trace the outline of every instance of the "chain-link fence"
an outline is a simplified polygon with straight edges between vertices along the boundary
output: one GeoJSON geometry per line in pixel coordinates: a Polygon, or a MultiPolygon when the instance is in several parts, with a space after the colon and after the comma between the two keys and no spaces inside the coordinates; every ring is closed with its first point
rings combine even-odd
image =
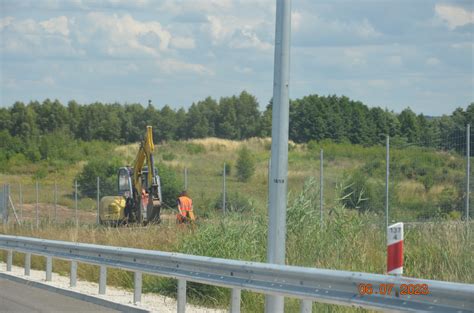
{"type": "Polygon", "coordinates": [[[459,130],[446,136],[438,136],[430,138],[422,138],[410,143],[393,141],[390,145],[390,172],[389,179],[390,189],[394,194],[389,197],[389,213],[390,221],[401,221],[405,222],[430,220],[435,219],[444,219],[459,220],[467,217],[469,207],[470,187],[467,180],[470,176],[468,151],[469,139],[467,133],[470,129],[465,130],[459,130]]]}
{"type": "MultiPolygon", "coordinates": [[[[305,181],[313,177],[315,197],[314,210],[322,222],[335,205],[361,212],[368,211],[377,213],[385,223],[400,222],[420,222],[438,220],[460,220],[467,219],[472,188],[468,181],[470,170],[468,166],[468,147],[472,148],[470,140],[471,128],[445,134],[425,135],[410,139],[388,138],[386,148],[382,145],[370,147],[322,142],[304,145],[290,145],[288,183],[290,195],[301,191],[305,181]],[[387,150],[389,163],[387,169],[387,150]]],[[[198,217],[205,217],[215,213],[248,212],[255,208],[266,209],[268,205],[268,172],[270,152],[267,142],[253,145],[256,161],[255,173],[247,183],[237,178],[236,153],[228,153],[224,157],[221,150],[214,151],[210,148],[201,154],[193,154],[179,159],[165,160],[166,151],[156,157],[169,165],[178,185],[173,192],[177,194],[182,190],[188,190],[194,201],[198,217]]],[[[8,213],[16,213],[19,221],[36,225],[43,223],[98,223],[98,204],[101,197],[115,194],[115,178],[100,178],[97,182],[82,186],[75,181],[66,180],[22,181],[9,181],[9,198],[2,196],[5,192],[0,189],[0,217],[6,220],[8,213]]],[[[169,196],[163,207],[172,221],[176,208],[176,202],[169,196]]],[[[170,180],[165,180],[164,193],[168,189],[170,180]]]]}
{"type": "Polygon", "coordinates": [[[2,185],[0,191],[0,222],[4,223],[4,224],[8,222],[9,206],[9,186],[7,185],[2,185]]]}
{"type": "MultiPolygon", "coordinates": [[[[9,192],[10,204],[8,211],[16,213],[19,221],[26,224],[30,224],[38,227],[45,223],[69,223],[73,224],[86,223],[95,223],[97,220],[97,204],[96,197],[90,197],[85,193],[78,190],[78,186],[76,182],[72,183],[41,181],[27,183],[17,182],[9,182],[9,192]]],[[[98,187],[94,186],[95,194],[98,187]]]]}

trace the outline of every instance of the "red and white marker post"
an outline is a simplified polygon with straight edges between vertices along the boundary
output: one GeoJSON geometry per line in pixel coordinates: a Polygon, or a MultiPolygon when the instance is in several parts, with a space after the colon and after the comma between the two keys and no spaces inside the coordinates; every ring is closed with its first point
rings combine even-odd
{"type": "Polygon", "coordinates": [[[400,275],[403,274],[403,223],[400,222],[389,226],[387,230],[387,273],[390,274],[400,275]]]}

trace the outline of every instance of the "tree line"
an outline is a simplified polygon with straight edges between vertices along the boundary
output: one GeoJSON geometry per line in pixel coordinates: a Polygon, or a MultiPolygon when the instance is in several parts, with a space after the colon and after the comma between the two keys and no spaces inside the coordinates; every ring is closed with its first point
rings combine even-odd
{"type": "MultiPolygon", "coordinates": [[[[152,125],[156,141],[180,140],[194,138],[215,137],[238,140],[254,137],[271,136],[271,123],[272,107],[271,100],[263,112],[259,110],[259,104],[254,96],[244,90],[239,94],[217,100],[210,97],[192,104],[188,109],[172,109],[168,104],[159,109],[149,104],[146,108],[140,104],[106,104],[98,102],[87,104],[80,104],[73,100],[64,105],[57,100],[32,101],[27,104],[16,101],[12,106],[0,108],[0,146],[6,159],[10,154],[21,153],[32,161],[48,158],[44,145],[44,141],[53,141],[59,136],[64,143],[69,139],[83,141],[99,140],[117,143],[129,143],[141,140],[146,125],[152,125]]],[[[343,96],[328,96],[310,95],[290,102],[290,115],[289,138],[298,143],[327,140],[365,145],[374,145],[384,143],[386,133],[399,142],[404,143],[438,147],[445,142],[448,146],[451,137],[464,133],[465,125],[474,122],[474,102],[465,109],[458,108],[452,114],[434,118],[415,113],[409,108],[398,113],[377,107],[370,108],[359,101],[355,101],[343,96]]]]}

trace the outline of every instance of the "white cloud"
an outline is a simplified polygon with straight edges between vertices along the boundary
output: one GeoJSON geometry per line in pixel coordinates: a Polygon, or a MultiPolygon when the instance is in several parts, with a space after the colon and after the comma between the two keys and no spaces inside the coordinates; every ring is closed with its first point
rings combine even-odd
{"type": "Polygon", "coordinates": [[[169,73],[184,72],[191,72],[202,75],[214,75],[214,72],[201,64],[188,63],[172,58],[167,58],[169,59],[159,60],[157,63],[158,67],[165,72],[169,73]]]}
{"type": "Polygon", "coordinates": [[[56,55],[68,56],[81,55],[81,51],[74,48],[69,37],[70,32],[68,19],[64,16],[57,17],[41,21],[37,21],[33,19],[11,19],[3,20],[1,24],[5,25],[2,31],[2,39],[0,42],[2,52],[8,54],[37,56],[44,55],[56,55]]]}
{"type": "Polygon", "coordinates": [[[103,49],[107,54],[114,55],[125,55],[135,52],[143,53],[154,56],[158,55],[159,51],[166,51],[170,45],[171,36],[170,32],[163,28],[161,24],[155,21],[149,22],[142,22],[134,19],[131,15],[127,14],[121,16],[116,14],[110,15],[98,12],[95,12],[87,14],[88,26],[82,35],[82,40],[88,41],[90,38],[99,39],[95,35],[103,36],[104,42],[97,41],[100,45],[104,45],[103,49]]]}
{"type": "Polygon", "coordinates": [[[207,16],[208,23],[201,27],[203,31],[210,34],[214,45],[227,45],[232,48],[236,48],[240,49],[247,48],[254,48],[260,50],[266,50],[271,48],[272,44],[262,39],[257,32],[267,26],[265,21],[260,18],[239,18],[235,16],[218,16],[211,15],[207,16]]]}
{"type": "Polygon", "coordinates": [[[402,57],[399,55],[392,55],[387,58],[387,63],[390,65],[394,66],[398,66],[402,65],[403,61],[402,62],[402,57]]]}
{"type": "Polygon", "coordinates": [[[175,48],[182,49],[194,49],[195,47],[195,42],[194,38],[188,37],[173,37],[171,40],[171,46],[175,48]]]}
{"type": "Polygon", "coordinates": [[[435,66],[440,64],[441,63],[439,59],[434,57],[429,57],[431,58],[426,59],[426,64],[430,66],[435,66]]]}
{"type": "Polygon", "coordinates": [[[255,32],[249,29],[242,29],[242,30],[235,32],[233,37],[229,44],[230,48],[236,48],[240,49],[245,48],[255,48],[259,50],[268,50],[274,47],[270,43],[262,41],[255,32]]]}
{"type": "Polygon", "coordinates": [[[298,14],[292,14],[294,19],[291,24],[296,28],[294,32],[293,41],[295,45],[304,46],[334,44],[350,44],[355,43],[359,44],[367,42],[373,42],[383,37],[383,34],[366,18],[351,19],[347,18],[341,19],[337,17],[333,19],[318,12],[310,11],[298,11],[298,14]]]}
{"type": "Polygon", "coordinates": [[[452,5],[444,4],[436,4],[435,9],[437,16],[447,23],[448,27],[452,30],[458,27],[470,24],[474,24],[474,11],[470,11],[460,7],[452,5]]]}
{"type": "Polygon", "coordinates": [[[254,72],[252,68],[248,67],[246,67],[234,66],[234,70],[239,73],[244,74],[249,74],[254,72]]]}
{"type": "Polygon", "coordinates": [[[10,25],[14,19],[13,17],[9,16],[5,17],[0,19],[0,31],[4,28],[10,25]]]}
{"type": "Polygon", "coordinates": [[[356,66],[367,65],[366,54],[362,49],[357,48],[349,48],[344,50],[344,54],[347,59],[348,59],[351,66],[356,66]]]}
{"type": "Polygon", "coordinates": [[[375,29],[370,22],[366,19],[365,19],[360,23],[355,23],[353,26],[355,30],[356,34],[363,38],[375,38],[380,36],[381,34],[377,31],[375,29]]]}
{"type": "Polygon", "coordinates": [[[235,5],[233,0],[177,0],[167,0],[160,6],[159,10],[165,12],[176,14],[180,14],[184,12],[215,12],[219,10],[229,10],[235,5]]]}
{"type": "Polygon", "coordinates": [[[291,16],[291,25],[292,31],[297,31],[300,29],[302,22],[302,16],[301,12],[297,11],[292,11],[291,16]]]}
{"type": "Polygon", "coordinates": [[[49,19],[39,23],[47,33],[54,34],[60,34],[64,36],[68,36],[70,32],[69,29],[68,24],[68,20],[66,16],[60,16],[58,17],[49,19]]]}
{"type": "Polygon", "coordinates": [[[385,89],[390,87],[391,85],[391,84],[389,80],[381,79],[370,79],[372,80],[368,80],[367,83],[369,87],[381,88],[385,89]]]}

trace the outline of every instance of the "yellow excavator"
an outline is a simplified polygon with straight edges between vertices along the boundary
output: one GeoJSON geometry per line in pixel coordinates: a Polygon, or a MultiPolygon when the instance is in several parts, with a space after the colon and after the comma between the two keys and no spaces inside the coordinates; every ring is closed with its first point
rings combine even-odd
{"type": "Polygon", "coordinates": [[[106,224],[120,225],[130,223],[138,223],[143,224],[160,222],[160,212],[162,203],[161,187],[160,178],[154,164],[154,159],[153,155],[154,149],[152,126],[147,126],[145,137],[140,144],[138,153],[132,167],[121,167],[118,171],[118,196],[106,196],[101,199],[99,209],[99,217],[101,223],[106,224]]]}

